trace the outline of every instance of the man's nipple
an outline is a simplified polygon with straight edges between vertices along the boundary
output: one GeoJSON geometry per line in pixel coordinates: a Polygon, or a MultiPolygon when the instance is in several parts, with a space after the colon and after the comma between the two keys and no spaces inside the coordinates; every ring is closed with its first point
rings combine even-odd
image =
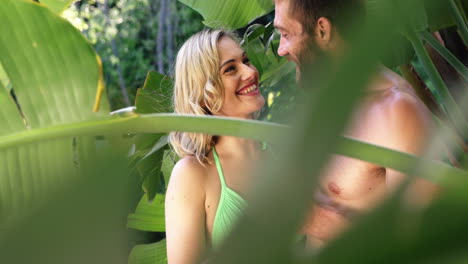
{"type": "Polygon", "coordinates": [[[333,182],[329,182],[327,186],[330,192],[334,194],[338,195],[340,194],[342,190],[341,189],[337,184],[333,182]]]}

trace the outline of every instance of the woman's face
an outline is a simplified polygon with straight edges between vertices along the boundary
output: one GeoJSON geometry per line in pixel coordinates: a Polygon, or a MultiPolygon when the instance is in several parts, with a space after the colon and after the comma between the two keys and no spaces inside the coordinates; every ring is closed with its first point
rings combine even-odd
{"type": "Polygon", "coordinates": [[[224,36],[218,41],[218,47],[221,65],[220,70],[221,80],[225,89],[224,102],[219,113],[224,116],[253,119],[253,114],[261,109],[264,105],[265,101],[259,89],[259,74],[257,70],[249,61],[246,54],[236,42],[229,37],[224,36]]]}

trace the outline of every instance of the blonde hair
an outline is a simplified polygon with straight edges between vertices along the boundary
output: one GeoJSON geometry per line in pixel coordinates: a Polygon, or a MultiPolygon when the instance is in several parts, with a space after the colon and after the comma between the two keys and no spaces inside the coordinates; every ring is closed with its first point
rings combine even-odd
{"type": "MultiPolygon", "coordinates": [[[[224,88],[221,79],[219,70],[220,64],[218,47],[218,43],[221,38],[225,36],[229,37],[238,42],[237,37],[231,32],[218,29],[206,29],[194,35],[187,40],[180,49],[177,56],[175,64],[175,78],[173,100],[174,111],[178,114],[211,115],[218,113],[220,110],[224,100],[224,88]]],[[[212,135],[198,133],[178,132],[172,132],[169,136],[169,141],[174,151],[181,157],[193,154],[202,165],[208,163],[207,156],[216,138],[212,135]]]]}

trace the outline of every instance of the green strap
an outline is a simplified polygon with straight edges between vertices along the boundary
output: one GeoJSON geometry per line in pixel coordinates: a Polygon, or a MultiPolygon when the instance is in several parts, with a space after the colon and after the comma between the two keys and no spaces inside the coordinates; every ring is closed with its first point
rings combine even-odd
{"type": "Polygon", "coordinates": [[[226,187],[226,185],[223,172],[220,161],[219,157],[214,146],[212,147],[214,159],[216,165],[220,180],[223,189],[224,188],[226,187]]]}

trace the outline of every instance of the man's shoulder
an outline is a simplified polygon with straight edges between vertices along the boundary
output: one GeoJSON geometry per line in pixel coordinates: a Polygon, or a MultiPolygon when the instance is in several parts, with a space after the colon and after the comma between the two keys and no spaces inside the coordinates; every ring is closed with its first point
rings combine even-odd
{"type": "Polygon", "coordinates": [[[432,120],[431,113],[424,104],[415,94],[411,88],[403,82],[379,91],[369,99],[364,108],[360,111],[354,126],[360,133],[358,137],[368,142],[411,153],[417,153],[425,143],[431,133],[432,127],[432,120]]]}
{"type": "Polygon", "coordinates": [[[373,92],[368,101],[369,109],[378,109],[377,113],[384,115],[386,121],[398,121],[407,117],[421,118],[425,118],[431,115],[425,104],[419,98],[415,90],[406,80],[396,73],[389,69],[383,68],[381,72],[381,78],[375,83],[375,87],[371,89],[373,92]]]}
{"type": "Polygon", "coordinates": [[[382,110],[381,114],[385,115],[386,120],[394,124],[397,124],[401,122],[418,121],[428,121],[431,117],[431,113],[424,103],[419,99],[414,91],[409,85],[401,84],[387,89],[382,97],[376,102],[382,110]]]}

